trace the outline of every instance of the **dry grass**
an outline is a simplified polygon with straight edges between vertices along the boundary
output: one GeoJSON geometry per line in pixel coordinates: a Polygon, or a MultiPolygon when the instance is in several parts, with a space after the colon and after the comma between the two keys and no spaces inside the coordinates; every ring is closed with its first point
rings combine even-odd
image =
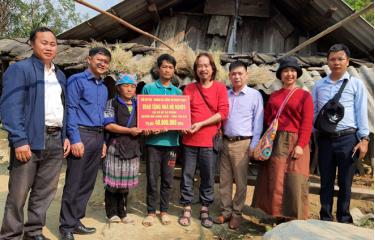
{"type": "Polygon", "coordinates": [[[221,64],[220,57],[222,54],[222,52],[218,51],[216,51],[209,54],[212,54],[217,70],[216,76],[216,80],[220,81],[224,83],[227,83],[229,81],[228,78],[228,73],[225,69],[221,64]]]}
{"type": "Polygon", "coordinates": [[[169,52],[176,60],[177,63],[176,68],[176,73],[182,75],[189,76],[193,76],[193,66],[196,56],[195,52],[190,48],[186,42],[182,42],[175,47],[175,51],[173,52],[169,52]]]}
{"type": "Polygon", "coordinates": [[[131,51],[125,51],[119,46],[121,45],[116,45],[114,49],[110,50],[112,57],[111,63],[110,64],[109,71],[112,73],[133,73],[135,72],[130,72],[129,66],[131,65],[132,53],[131,51]]]}

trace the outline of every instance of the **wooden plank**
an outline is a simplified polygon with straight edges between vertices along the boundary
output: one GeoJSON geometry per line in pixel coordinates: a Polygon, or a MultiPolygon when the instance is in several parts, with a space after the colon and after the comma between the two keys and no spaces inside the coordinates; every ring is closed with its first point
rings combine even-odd
{"type": "MultiPolygon", "coordinates": [[[[175,16],[171,17],[164,17],[161,21],[160,29],[159,32],[158,37],[163,40],[168,44],[173,44],[174,42],[174,38],[176,30],[177,22],[177,17],[175,16]]],[[[161,46],[160,43],[157,43],[157,46],[161,46]]]]}
{"type": "Polygon", "coordinates": [[[175,29],[174,43],[177,44],[183,41],[184,41],[186,31],[187,21],[188,17],[185,15],[178,15],[177,18],[176,31],[175,29]]]}
{"type": "MultiPolygon", "coordinates": [[[[270,0],[241,0],[239,8],[239,15],[242,16],[265,17],[269,17],[270,0]]],[[[220,15],[226,15],[233,16],[235,8],[235,1],[221,0],[207,0],[205,4],[204,11],[205,14],[220,15]]]]}
{"type": "Polygon", "coordinates": [[[272,21],[274,24],[278,29],[284,38],[286,38],[294,31],[294,27],[293,26],[284,15],[277,10],[275,8],[276,15],[272,17],[272,21]]]}
{"type": "Polygon", "coordinates": [[[224,51],[225,43],[225,38],[217,36],[213,36],[209,50],[212,51],[224,51]]]}
{"type": "Polygon", "coordinates": [[[197,46],[200,29],[200,20],[201,22],[204,18],[205,17],[193,16],[189,16],[187,21],[185,37],[185,40],[192,49],[195,50],[197,49],[197,46]]]}
{"type": "Polygon", "coordinates": [[[268,0],[242,0],[240,1],[239,14],[240,16],[244,16],[263,17],[268,18],[270,15],[270,1],[268,0]]]}
{"type": "MultiPolygon", "coordinates": [[[[298,53],[302,55],[310,55],[311,53],[311,45],[309,45],[299,51],[298,53]]],[[[298,41],[298,43],[299,45],[303,43],[308,40],[308,37],[303,36],[299,36],[298,41]]]]}
{"type": "Polygon", "coordinates": [[[208,27],[208,29],[207,33],[209,34],[223,36],[227,36],[228,30],[228,26],[230,21],[230,17],[226,16],[211,16],[208,27]]]}

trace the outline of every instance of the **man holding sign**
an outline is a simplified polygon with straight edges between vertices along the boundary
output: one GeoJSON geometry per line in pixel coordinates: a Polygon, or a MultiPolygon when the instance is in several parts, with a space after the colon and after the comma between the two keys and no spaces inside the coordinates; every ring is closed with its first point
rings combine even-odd
{"type": "MultiPolygon", "coordinates": [[[[147,177],[147,208],[148,214],[145,218],[142,223],[145,226],[152,226],[156,216],[157,186],[159,175],[161,176],[160,197],[160,215],[162,224],[167,225],[171,223],[171,222],[167,214],[169,203],[170,194],[172,187],[173,175],[176,159],[176,151],[179,144],[179,134],[177,131],[157,130],[145,130],[147,151],[147,161],[146,165],[147,177]]],[[[146,85],[142,90],[142,94],[149,95],[182,95],[182,91],[176,87],[172,85],[171,81],[174,75],[176,63],[175,58],[168,54],[163,54],[158,57],[157,62],[158,67],[159,79],[152,83],[146,85]]]]}

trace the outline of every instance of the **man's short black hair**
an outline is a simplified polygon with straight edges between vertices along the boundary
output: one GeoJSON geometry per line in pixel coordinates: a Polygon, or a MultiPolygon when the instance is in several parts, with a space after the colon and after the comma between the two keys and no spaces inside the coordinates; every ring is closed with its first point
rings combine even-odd
{"type": "Polygon", "coordinates": [[[348,47],[346,45],[339,43],[340,44],[335,44],[330,47],[327,53],[327,58],[328,58],[331,52],[335,52],[344,51],[349,59],[350,57],[350,51],[348,47]]]}
{"type": "Polygon", "coordinates": [[[97,54],[101,54],[110,58],[111,60],[111,54],[109,50],[103,47],[93,47],[95,48],[91,48],[89,52],[89,56],[92,57],[96,55],[97,54]]]}
{"type": "Polygon", "coordinates": [[[229,71],[231,71],[236,68],[239,67],[244,67],[245,69],[246,70],[247,70],[247,66],[244,62],[237,60],[239,61],[232,62],[229,66],[229,71]]]}
{"type": "Polygon", "coordinates": [[[34,42],[36,38],[36,34],[39,32],[51,32],[55,37],[56,39],[56,36],[54,32],[50,29],[46,27],[39,27],[35,29],[30,32],[29,40],[32,44],[34,42]]]}
{"type": "Polygon", "coordinates": [[[159,69],[163,62],[164,61],[166,61],[172,64],[173,64],[174,68],[176,67],[176,59],[172,56],[169,54],[164,54],[160,55],[157,59],[157,64],[159,69]]]}

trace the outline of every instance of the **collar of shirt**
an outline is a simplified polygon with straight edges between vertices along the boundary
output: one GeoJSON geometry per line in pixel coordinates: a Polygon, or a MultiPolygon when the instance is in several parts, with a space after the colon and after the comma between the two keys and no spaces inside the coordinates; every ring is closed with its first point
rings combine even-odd
{"type": "Polygon", "coordinates": [[[334,84],[340,82],[338,81],[343,81],[345,79],[349,79],[350,77],[349,73],[347,72],[345,72],[345,73],[340,79],[335,81],[331,79],[331,74],[330,74],[325,78],[325,82],[327,83],[334,84]]]}
{"type": "Polygon", "coordinates": [[[242,88],[238,94],[232,89],[234,88],[230,89],[229,93],[232,95],[236,95],[235,96],[242,94],[241,93],[246,95],[248,93],[249,89],[249,88],[250,87],[246,86],[242,88]]]}
{"type": "Polygon", "coordinates": [[[89,80],[93,80],[97,82],[98,84],[102,84],[103,81],[102,78],[98,79],[96,79],[94,74],[88,69],[87,68],[84,72],[85,77],[89,80]]]}
{"type": "Polygon", "coordinates": [[[53,73],[55,73],[55,66],[52,62],[51,64],[51,68],[49,69],[48,70],[47,65],[44,65],[44,70],[45,74],[50,75],[53,73]]]}
{"type": "Polygon", "coordinates": [[[159,88],[166,88],[171,89],[172,87],[170,82],[168,86],[164,86],[161,82],[160,79],[158,79],[155,84],[157,84],[155,85],[159,88]]]}

